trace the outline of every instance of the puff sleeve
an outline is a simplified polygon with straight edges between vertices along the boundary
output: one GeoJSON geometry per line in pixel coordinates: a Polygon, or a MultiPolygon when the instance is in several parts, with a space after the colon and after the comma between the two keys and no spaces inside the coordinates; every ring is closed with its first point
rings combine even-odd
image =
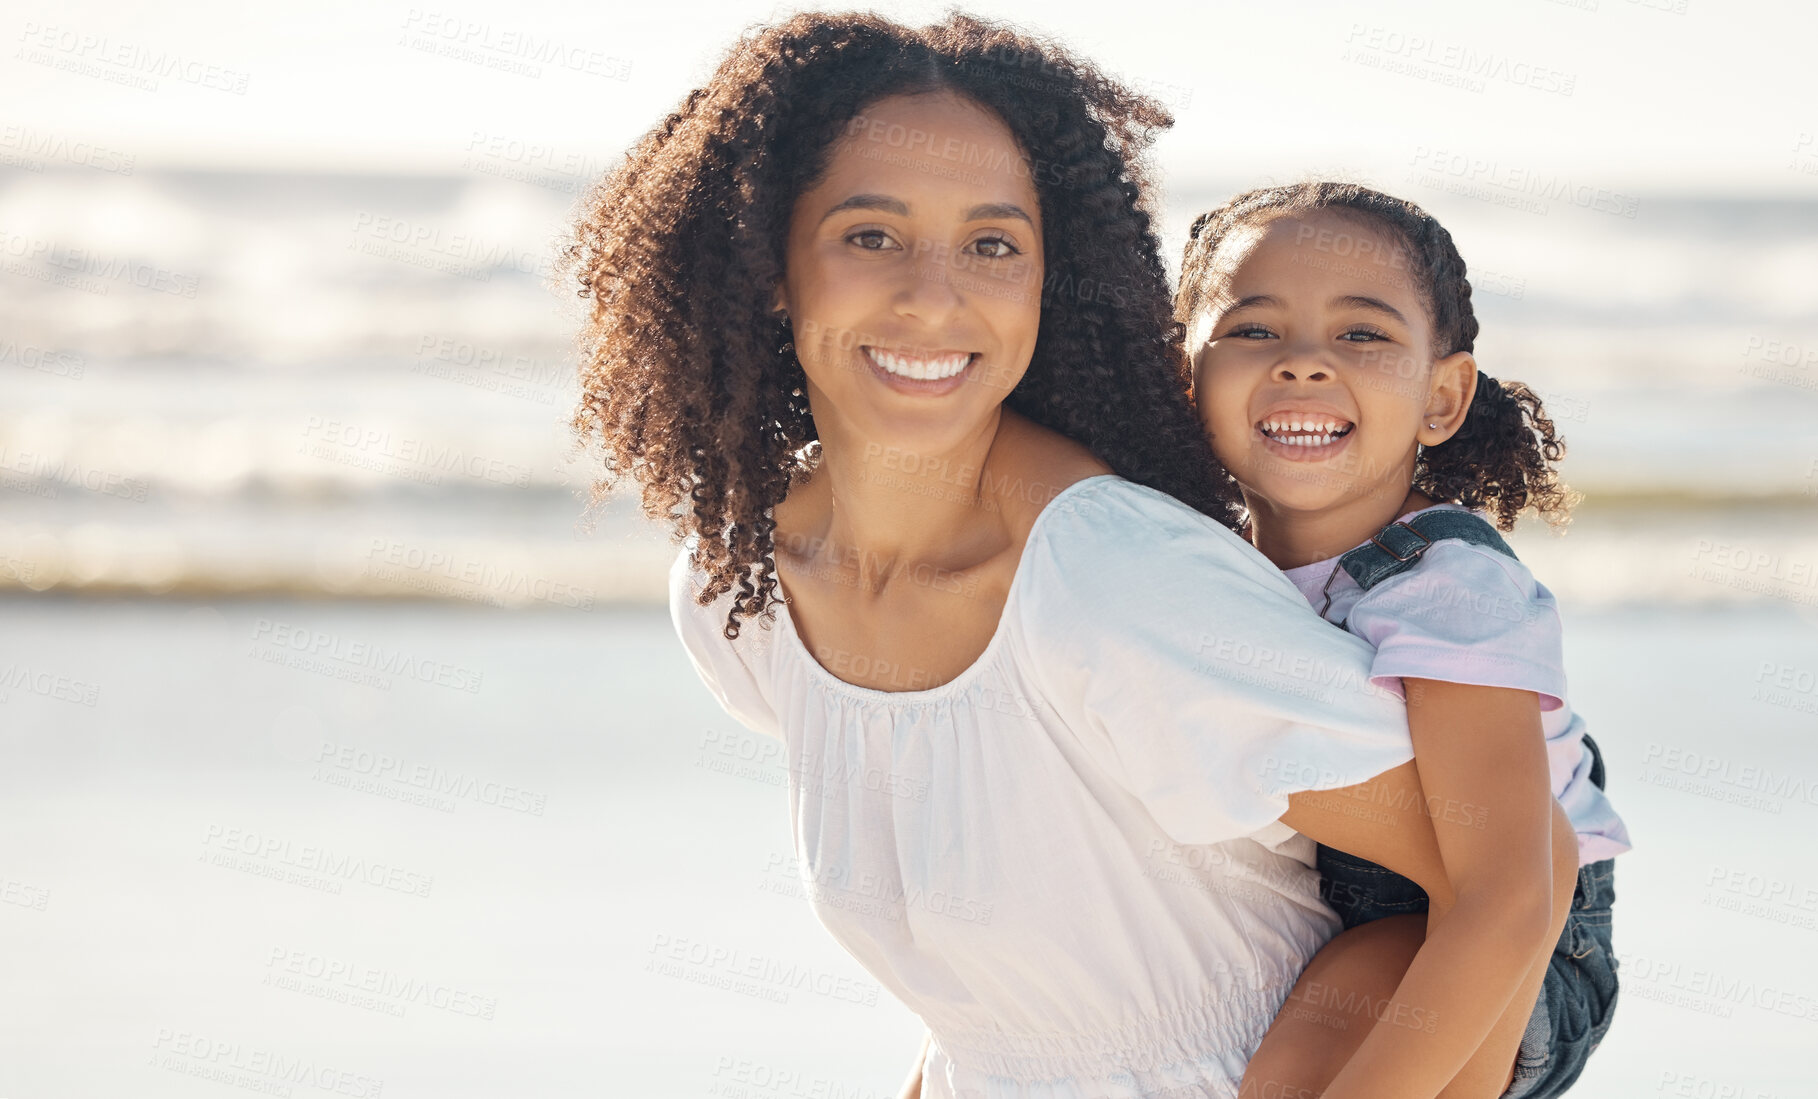
{"type": "Polygon", "coordinates": [[[728,641],[722,632],[731,599],[731,591],[704,607],[695,601],[705,579],[692,565],[692,540],[672,563],[669,579],[669,608],[674,627],[699,678],[729,716],[753,732],[780,739],[784,737],[767,691],[768,647],[773,641],[773,633],[756,620],[744,622],[738,641],[728,641]]]}
{"type": "Polygon", "coordinates": [[[1348,613],[1349,628],[1377,648],[1371,676],[1379,686],[1401,694],[1403,676],[1536,692],[1543,713],[1563,707],[1565,694],[1562,627],[1554,598],[1522,563],[1494,551],[1454,539],[1435,542],[1415,568],[1385,580],[1363,594],[1348,613]]]}
{"type": "Polygon", "coordinates": [[[1319,619],[1286,576],[1228,529],[1162,492],[1108,476],[1050,501],[1046,529],[1030,535],[1022,628],[1033,675],[1064,722],[1177,842],[1205,845],[1266,831],[1286,812],[1289,793],[1361,783],[1414,757],[1403,703],[1369,679],[1374,652],[1364,641],[1319,619]]]}

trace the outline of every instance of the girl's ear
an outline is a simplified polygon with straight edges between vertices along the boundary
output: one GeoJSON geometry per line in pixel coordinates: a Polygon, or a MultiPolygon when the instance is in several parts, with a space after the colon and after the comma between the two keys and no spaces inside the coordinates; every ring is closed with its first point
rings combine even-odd
{"type": "Polygon", "coordinates": [[[1189,331],[1185,346],[1187,361],[1187,392],[1189,400],[1197,404],[1197,394],[1206,351],[1204,336],[1210,333],[1196,321],[1189,331]],[[1196,345],[1192,339],[1196,333],[1202,338],[1196,345]]]}
{"type": "Polygon", "coordinates": [[[788,315],[787,301],[784,286],[780,279],[775,288],[773,295],[772,313],[784,318],[788,315]]]}
{"type": "Polygon", "coordinates": [[[1438,445],[1453,437],[1464,423],[1475,395],[1478,367],[1471,352],[1460,351],[1435,362],[1430,375],[1429,398],[1416,434],[1419,445],[1429,447],[1438,445]]]}

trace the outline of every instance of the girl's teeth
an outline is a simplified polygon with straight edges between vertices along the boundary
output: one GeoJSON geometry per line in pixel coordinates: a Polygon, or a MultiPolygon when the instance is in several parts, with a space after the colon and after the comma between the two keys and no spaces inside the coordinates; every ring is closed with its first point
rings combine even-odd
{"type": "Polygon", "coordinates": [[[1286,418],[1278,420],[1263,422],[1259,427],[1273,440],[1286,445],[1301,446],[1324,446],[1349,433],[1350,425],[1334,421],[1315,421],[1307,419],[1286,418]]]}
{"type": "Polygon", "coordinates": [[[939,380],[959,374],[969,363],[972,356],[968,353],[958,353],[930,358],[916,358],[891,352],[877,348],[867,348],[868,352],[873,360],[889,373],[918,380],[939,380]]]}

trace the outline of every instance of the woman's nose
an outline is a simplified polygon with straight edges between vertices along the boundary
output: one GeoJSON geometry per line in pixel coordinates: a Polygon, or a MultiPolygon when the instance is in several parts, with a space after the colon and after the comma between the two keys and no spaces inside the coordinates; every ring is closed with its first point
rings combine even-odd
{"type": "Polygon", "coordinates": [[[913,317],[929,324],[939,324],[952,314],[963,302],[962,296],[953,284],[953,273],[950,269],[950,259],[942,248],[929,246],[926,242],[918,242],[910,262],[904,266],[904,284],[899,288],[896,299],[896,311],[900,316],[913,317]]]}

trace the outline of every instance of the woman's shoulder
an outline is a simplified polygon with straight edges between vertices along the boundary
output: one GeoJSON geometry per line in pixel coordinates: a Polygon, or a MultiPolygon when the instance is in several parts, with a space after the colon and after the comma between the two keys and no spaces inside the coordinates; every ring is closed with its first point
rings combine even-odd
{"type": "Polygon", "coordinates": [[[1226,527],[1167,493],[1123,477],[1087,446],[1008,410],[981,486],[989,505],[1000,509],[1018,534],[1028,534],[1036,525],[1056,526],[1059,518],[1105,517],[1106,513],[1119,513],[1148,522],[1182,524],[1198,529],[1215,529],[1241,543],[1226,527]]]}
{"type": "Polygon", "coordinates": [[[724,618],[724,610],[717,605],[724,600],[715,600],[703,605],[699,598],[705,587],[706,574],[694,563],[696,539],[691,536],[680,548],[671,565],[668,576],[668,608],[677,634],[693,654],[701,646],[713,617],[724,618]]]}
{"type": "Polygon", "coordinates": [[[1050,501],[1029,541],[1014,600],[1016,653],[1029,682],[1100,763],[1138,796],[1170,835],[1182,843],[1211,843],[1254,834],[1283,815],[1288,791],[1355,784],[1407,760],[1412,754],[1403,706],[1369,682],[1371,649],[1359,639],[1320,620],[1287,577],[1222,524],[1161,491],[1112,474],[1078,480],[1050,501]]]}
{"type": "Polygon", "coordinates": [[[1233,613],[1253,613],[1289,632],[1304,620],[1329,631],[1313,614],[1293,583],[1252,546],[1221,523],[1160,490],[1113,474],[1083,478],[1055,497],[1045,509],[1024,553],[1020,614],[1026,628],[1042,634],[1065,629],[1113,630],[1141,622],[1143,630],[1198,631],[1206,622],[1226,620],[1233,613]]]}
{"type": "Polygon", "coordinates": [[[1051,502],[1083,481],[1114,474],[1113,468],[1085,445],[1006,409],[980,485],[986,506],[998,511],[1019,540],[1029,534],[1051,502]]]}
{"type": "Polygon", "coordinates": [[[701,600],[709,581],[708,574],[694,561],[698,536],[689,536],[680,548],[670,567],[668,601],[672,622],[678,635],[692,654],[698,657],[731,656],[734,645],[747,656],[767,649],[774,631],[772,617],[766,614],[740,619],[741,629],[737,643],[727,640],[724,631],[737,589],[736,584],[703,604],[701,600]]]}
{"type": "Polygon", "coordinates": [[[739,638],[733,642],[723,635],[734,594],[731,589],[704,604],[699,601],[706,587],[707,574],[694,563],[695,537],[688,538],[671,566],[669,581],[669,607],[673,626],[697,675],[727,713],[753,731],[772,736],[782,736],[767,686],[774,631],[763,617],[742,620],[739,638]]]}
{"type": "Polygon", "coordinates": [[[1236,569],[1275,581],[1292,591],[1293,585],[1259,551],[1220,522],[1166,492],[1113,473],[1084,477],[1054,496],[1042,513],[1040,536],[1049,555],[1108,580],[1116,576],[1087,568],[1093,561],[1152,577],[1196,572],[1210,565],[1236,569]]]}

